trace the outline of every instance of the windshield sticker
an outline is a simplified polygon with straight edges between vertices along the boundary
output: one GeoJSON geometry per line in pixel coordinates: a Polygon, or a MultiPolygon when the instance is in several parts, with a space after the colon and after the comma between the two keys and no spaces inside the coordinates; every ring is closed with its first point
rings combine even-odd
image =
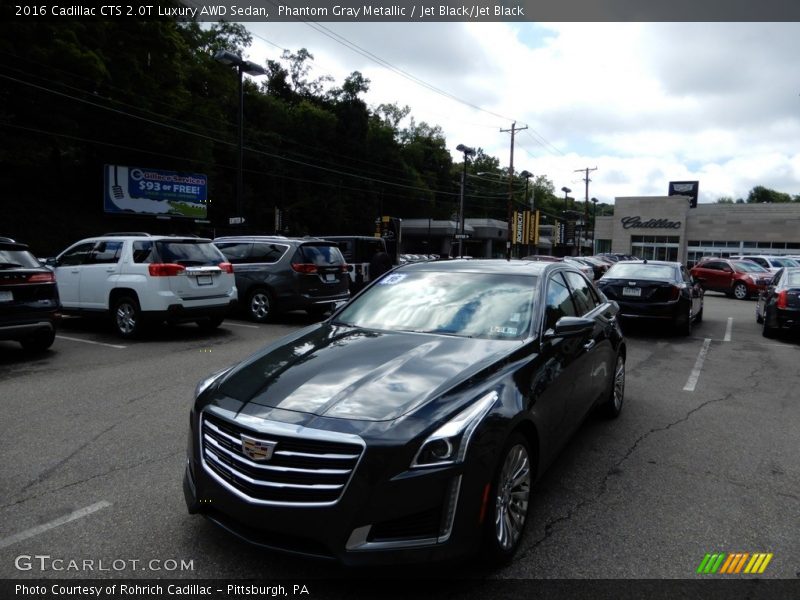
{"type": "Polygon", "coordinates": [[[407,274],[397,273],[388,276],[378,282],[379,285],[393,285],[399,283],[407,277],[407,274]]]}
{"type": "Polygon", "coordinates": [[[520,321],[521,317],[520,313],[515,313],[511,316],[510,321],[514,323],[518,323],[520,321]]]}
{"type": "Polygon", "coordinates": [[[496,334],[516,336],[519,329],[512,327],[495,326],[491,328],[491,334],[496,334]]]}

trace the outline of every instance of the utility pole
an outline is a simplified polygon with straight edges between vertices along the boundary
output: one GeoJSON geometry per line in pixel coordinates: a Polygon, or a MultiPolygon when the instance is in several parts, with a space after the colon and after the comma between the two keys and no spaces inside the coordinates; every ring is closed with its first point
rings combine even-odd
{"type": "MultiPolygon", "coordinates": [[[[585,187],[584,217],[584,226],[583,230],[585,233],[589,220],[589,212],[588,208],[589,202],[589,182],[591,181],[589,178],[589,172],[597,170],[597,166],[593,168],[587,168],[575,170],[574,172],[581,172],[585,173],[584,177],[585,187]]],[[[579,250],[578,255],[581,257],[583,245],[579,242],[579,250]]]]}
{"type": "Polygon", "coordinates": [[[527,126],[516,129],[516,122],[513,122],[511,128],[507,130],[501,129],[500,132],[507,132],[511,133],[510,153],[509,180],[509,191],[507,211],[508,226],[507,229],[507,249],[506,256],[507,260],[511,260],[512,250],[512,231],[513,209],[513,176],[514,154],[514,144],[516,132],[527,129],[527,126]]]}

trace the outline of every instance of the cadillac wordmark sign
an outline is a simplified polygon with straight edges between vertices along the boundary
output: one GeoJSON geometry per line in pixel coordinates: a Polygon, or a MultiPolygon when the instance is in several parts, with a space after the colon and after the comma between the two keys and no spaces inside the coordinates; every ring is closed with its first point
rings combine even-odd
{"type": "Polygon", "coordinates": [[[680,221],[671,221],[667,219],[650,219],[644,222],[640,216],[629,216],[621,219],[621,222],[624,229],[637,228],[660,229],[680,229],[682,225],[680,221]]]}

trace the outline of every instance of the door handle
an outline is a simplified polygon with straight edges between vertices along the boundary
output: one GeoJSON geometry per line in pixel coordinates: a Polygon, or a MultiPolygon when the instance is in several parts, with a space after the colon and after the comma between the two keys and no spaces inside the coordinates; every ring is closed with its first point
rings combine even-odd
{"type": "Polygon", "coordinates": [[[76,274],[80,272],[79,269],[75,268],[77,269],[71,269],[70,273],[74,273],[76,274]]]}
{"type": "Polygon", "coordinates": [[[594,339],[592,339],[583,346],[586,351],[590,350],[594,347],[596,343],[594,339]]]}

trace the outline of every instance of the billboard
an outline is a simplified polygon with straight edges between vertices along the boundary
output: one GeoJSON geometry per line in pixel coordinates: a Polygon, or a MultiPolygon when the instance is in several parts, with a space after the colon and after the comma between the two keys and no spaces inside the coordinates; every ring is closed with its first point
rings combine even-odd
{"type": "Polygon", "coordinates": [[[698,202],[699,186],[699,181],[678,181],[669,183],[668,196],[681,195],[690,197],[690,207],[695,208],[698,202]]]}
{"type": "Polygon", "coordinates": [[[184,217],[198,219],[207,219],[207,176],[203,174],[185,173],[156,169],[115,165],[104,165],[104,212],[112,214],[128,214],[184,217]]]}

